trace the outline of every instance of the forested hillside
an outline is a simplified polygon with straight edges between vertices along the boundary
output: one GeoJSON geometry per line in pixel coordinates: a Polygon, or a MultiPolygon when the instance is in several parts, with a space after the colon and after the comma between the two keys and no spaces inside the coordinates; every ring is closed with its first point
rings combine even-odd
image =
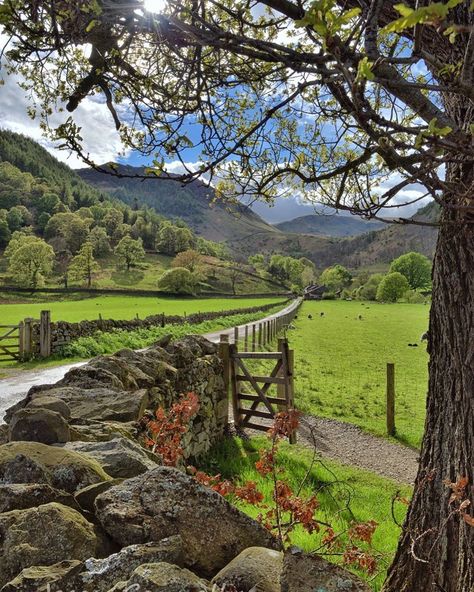
{"type": "Polygon", "coordinates": [[[311,234],[336,237],[347,237],[366,233],[370,231],[381,229],[385,223],[374,220],[369,221],[355,216],[331,215],[326,215],[322,213],[302,216],[275,225],[277,228],[284,232],[303,234],[311,234]]]}
{"type": "MultiPolygon", "coordinates": [[[[280,231],[265,222],[248,207],[241,204],[228,204],[217,201],[214,190],[200,181],[195,181],[186,185],[173,181],[149,179],[145,181],[139,179],[125,178],[104,174],[91,169],[80,169],[79,174],[85,181],[119,199],[128,205],[145,204],[153,208],[160,214],[168,218],[181,218],[200,235],[215,241],[233,241],[246,240],[248,236],[257,233],[269,233],[276,234],[280,231]]],[[[143,174],[144,168],[118,165],[116,172],[126,174],[143,174]]]]}

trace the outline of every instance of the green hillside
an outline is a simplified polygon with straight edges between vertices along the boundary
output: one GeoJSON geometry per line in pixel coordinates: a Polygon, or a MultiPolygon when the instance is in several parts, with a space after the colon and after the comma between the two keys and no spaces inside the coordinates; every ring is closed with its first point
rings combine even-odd
{"type": "MultiPolygon", "coordinates": [[[[198,234],[210,240],[235,242],[246,240],[248,236],[261,233],[279,234],[278,230],[265,222],[248,207],[241,204],[230,205],[217,201],[213,188],[207,186],[199,180],[185,185],[175,181],[150,179],[145,181],[140,179],[126,178],[104,174],[91,169],[82,169],[78,171],[83,180],[100,190],[107,192],[114,197],[131,206],[137,204],[150,206],[157,212],[167,218],[181,218],[198,234]]],[[[117,165],[116,172],[120,174],[135,175],[144,174],[144,168],[121,165],[117,165]]]]}

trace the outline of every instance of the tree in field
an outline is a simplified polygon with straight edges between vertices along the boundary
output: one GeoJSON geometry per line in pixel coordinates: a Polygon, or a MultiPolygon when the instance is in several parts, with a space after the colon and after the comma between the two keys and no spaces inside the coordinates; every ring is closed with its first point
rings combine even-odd
{"type": "Polygon", "coordinates": [[[67,249],[74,254],[78,252],[87,239],[89,231],[87,223],[74,213],[66,212],[62,213],[57,213],[52,216],[47,223],[44,230],[44,235],[47,240],[61,237],[64,239],[67,249]]]}
{"type": "Polygon", "coordinates": [[[399,257],[392,262],[390,268],[390,272],[399,272],[407,278],[410,288],[414,290],[419,289],[426,288],[430,285],[431,277],[431,262],[427,257],[417,252],[409,252],[399,257]]]}
{"type": "Polygon", "coordinates": [[[68,274],[71,279],[80,281],[85,280],[89,289],[92,285],[93,276],[101,269],[94,257],[93,250],[93,245],[87,241],[82,246],[76,256],[73,257],[68,269],[68,274]]]}
{"type": "Polygon", "coordinates": [[[6,217],[6,213],[2,218],[1,212],[3,212],[6,210],[0,210],[0,248],[6,247],[11,238],[11,234],[6,217]]]}
{"type": "Polygon", "coordinates": [[[188,249],[177,254],[171,263],[172,268],[178,267],[182,267],[187,269],[191,272],[202,272],[205,264],[204,261],[204,257],[198,252],[192,249],[188,249]]]}
{"type": "Polygon", "coordinates": [[[158,289],[175,294],[195,294],[198,288],[199,280],[194,273],[183,267],[178,267],[165,271],[158,281],[158,289]]]}
{"type": "MultiPolygon", "coordinates": [[[[449,0],[445,2],[381,0],[254,0],[250,3],[225,0],[168,0],[160,16],[141,9],[139,0],[119,3],[88,0],[69,2],[8,0],[2,4],[1,23],[14,42],[7,56],[12,72],[23,74],[46,120],[57,98],[73,116],[50,133],[93,165],[81,143],[81,127],[74,121],[74,112],[86,96],[101,92],[126,146],[155,156],[151,169],[144,169],[142,177],[171,178],[167,162],[195,163],[197,150],[202,158],[176,179],[183,182],[207,175],[222,195],[242,193],[271,201],[278,193],[299,193],[336,208],[376,219],[383,209],[429,196],[440,205],[439,232],[433,270],[433,290],[429,334],[430,366],[426,424],[414,494],[393,564],[389,570],[383,592],[412,592],[420,590],[468,591],[474,588],[474,529],[461,512],[453,512],[453,488],[445,484],[459,482],[471,503],[474,480],[474,342],[472,338],[474,270],[474,55],[473,6],[471,0],[449,0]],[[132,110],[121,122],[116,103],[132,110]],[[129,122],[140,120],[137,130],[129,122]],[[197,133],[187,134],[190,124],[197,133]]],[[[405,224],[427,222],[399,217],[394,221],[405,224]]],[[[473,506],[466,503],[464,515],[472,518],[473,506]]]]}
{"type": "Polygon", "coordinates": [[[10,241],[8,249],[8,257],[9,261],[8,272],[14,279],[17,284],[23,287],[36,288],[41,287],[44,283],[45,277],[51,273],[54,261],[54,250],[43,239],[30,235],[15,233],[17,236],[10,241]]]}
{"type": "Polygon", "coordinates": [[[320,277],[320,283],[328,287],[332,291],[337,291],[349,286],[352,280],[352,276],[348,270],[343,266],[338,264],[331,267],[325,269],[322,273],[320,277]]]}
{"type": "Polygon", "coordinates": [[[382,302],[395,302],[405,294],[409,288],[408,282],[405,276],[398,272],[392,272],[384,276],[377,287],[376,296],[376,300],[382,302]]]}
{"type": "Polygon", "coordinates": [[[145,252],[143,248],[143,244],[141,239],[133,239],[129,236],[124,236],[117,245],[114,250],[115,255],[118,256],[119,266],[124,267],[129,272],[131,267],[133,267],[144,260],[145,256],[145,252]]]}

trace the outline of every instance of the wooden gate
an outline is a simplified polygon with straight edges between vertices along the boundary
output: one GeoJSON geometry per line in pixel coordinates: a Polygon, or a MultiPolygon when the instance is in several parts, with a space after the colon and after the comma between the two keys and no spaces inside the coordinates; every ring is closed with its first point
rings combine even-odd
{"type": "MultiPolygon", "coordinates": [[[[293,384],[293,350],[289,349],[287,339],[278,339],[279,348],[277,352],[239,352],[235,344],[229,346],[230,376],[234,421],[236,428],[249,428],[263,431],[267,431],[272,425],[274,417],[278,412],[294,409],[293,384]],[[246,365],[248,360],[274,360],[275,364],[268,376],[255,375],[246,365]],[[276,386],[276,393],[271,392],[272,386],[276,386]],[[251,421],[256,417],[257,421],[251,421]]],[[[296,443],[296,432],[290,436],[290,443],[296,443]]]]}
{"type": "Polygon", "coordinates": [[[0,325],[0,361],[7,360],[15,360],[19,361],[21,356],[21,330],[20,325],[0,325]]]}

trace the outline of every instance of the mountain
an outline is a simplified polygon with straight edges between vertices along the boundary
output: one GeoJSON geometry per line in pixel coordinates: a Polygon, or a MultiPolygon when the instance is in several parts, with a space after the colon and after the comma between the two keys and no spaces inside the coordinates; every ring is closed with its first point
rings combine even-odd
{"type": "Polygon", "coordinates": [[[363,234],[372,230],[377,230],[385,226],[383,222],[373,220],[369,221],[355,216],[313,214],[295,218],[291,220],[277,224],[276,227],[284,232],[320,235],[338,237],[345,237],[363,234]]]}
{"type": "MultiPolygon", "coordinates": [[[[295,218],[314,214],[323,209],[322,206],[314,205],[307,203],[302,203],[295,197],[276,197],[272,203],[257,201],[250,202],[249,207],[264,220],[269,223],[274,225],[291,220],[295,218]]],[[[324,208],[324,212],[328,214],[328,208],[324,208]]],[[[241,202],[246,203],[245,196],[241,202]]]]}
{"type": "Polygon", "coordinates": [[[37,179],[44,179],[51,185],[58,187],[61,191],[70,193],[75,201],[78,207],[85,207],[104,200],[108,196],[82,180],[77,173],[65,164],[59,161],[37,142],[26,136],[7,130],[0,129],[0,162],[8,162],[24,173],[29,173],[37,179]]]}
{"type": "MultiPolygon", "coordinates": [[[[198,234],[210,240],[237,243],[257,234],[265,233],[278,234],[278,230],[265,222],[247,206],[242,204],[230,205],[216,201],[214,190],[198,180],[185,185],[176,181],[168,180],[122,178],[98,172],[92,169],[79,169],[78,173],[84,181],[133,207],[137,204],[145,204],[153,208],[160,214],[168,218],[181,218],[198,234]]],[[[115,171],[120,174],[144,174],[145,168],[119,164],[115,171]]]]}

